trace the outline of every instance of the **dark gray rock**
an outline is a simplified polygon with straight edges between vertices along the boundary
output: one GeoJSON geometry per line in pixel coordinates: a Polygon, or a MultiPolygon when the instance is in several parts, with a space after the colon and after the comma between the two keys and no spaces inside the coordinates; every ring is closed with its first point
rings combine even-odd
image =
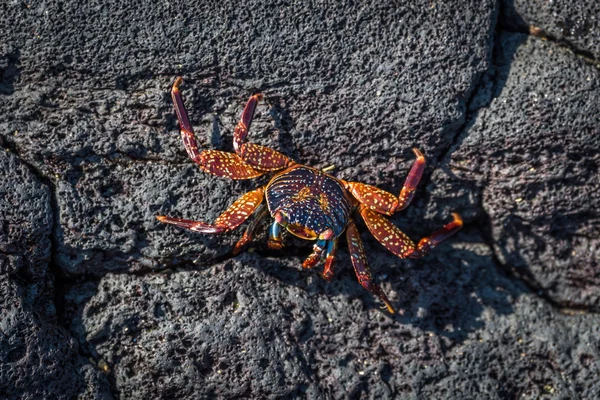
{"type": "Polygon", "coordinates": [[[4,150],[0,152],[0,169],[4,173],[0,185],[0,313],[0,397],[7,399],[72,398],[92,395],[96,398],[109,394],[106,382],[78,352],[78,345],[66,331],[58,326],[54,301],[53,277],[48,270],[51,249],[50,236],[52,225],[52,214],[48,187],[40,183],[15,155],[4,150]]]}
{"type": "MultiPolygon", "coordinates": [[[[578,58],[566,49],[558,47],[549,42],[518,34],[501,34],[497,59],[495,97],[489,106],[480,110],[452,152],[447,166],[434,175],[429,191],[442,195],[455,191],[457,200],[468,210],[464,215],[473,221],[480,221],[476,204],[489,220],[493,244],[500,262],[562,306],[600,310],[599,237],[600,182],[596,179],[600,162],[600,105],[596,100],[600,95],[600,75],[597,69],[578,58]]],[[[445,209],[432,202],[431,209],[443,213],[445,209]]]]}
{"type": "MultiPolygon", "coordinates": [[[[301,258],[266,258],[248,253],[206,269],[137,276],[129,274],[107,275],[98,283],[74,287],[67,298],[80,306],[70,328],[89,351],[101,354],[112,368],[121,398],[175,398],[216,397],[272,398],[289,397],[330,398],[541,398],[594,398],[599,394],[600,384],[593,377],[600,372],[599,316],[559,314],[540,298],[523,293],[524,287],[504,277],[493,265],[489,248],[478,243],[452,245],[453,251],[433,254],[420,269],[412,269],[409,261],[391,267],[383,249],[369,247],[371,265],[394,303],[403,311],[394,319],[355,281],[345,249],[340,251],[338,276],[328,285],[315,273],[300,269],[301,258]]],[[[470,234],[468,240],[482,240],[470,234]]]]}
{"type": "Polygon", "coordinates": [[[162,264],[181,265],[218,257],[233,246],[234,238],[227,236],[215,240],[183,233],[155,222],[154,215],[165,214],[210,221],[234,198],[258,184],[254,182],[230,183],[194,170],[180,143],[168,91],[175,74],[183,74],[187,82],[182,89],[203,145],[231,151],[231,132],[250,93],[260,88],[268,97],[253,125],[253,141],[276,147],[299,161],[312,165],[337,165],[339,176],[384,185],[397,191],[413,157],[409,147],[418,145],[434,164],[464,121],[466,102],[481,75],[490,66],[492,34],[498,12],[495,2],[458,2],[433,5],[428,2],[407,6],[347,2],[315,8],[308,4],[256,3],[242,7],[232,0],[219,6],[155,3],[137,12],[118,3],[54,4],[44,3],[22,11],[17,3],[6,7],[25,16],[14,21],[17,28],[7,32],[12,47],[3,50],[8,64],[18,68],[18,74],[8,76],[7,90],[13,94],[2,99],[3,117],[0,130],[19,133],[9,138],[21,156],[53,180],[57,188],[60,228],[57,243],[57,263],[67,275],[101,275],[114,269],[154,269],[162,264]]]}
{"type": "Polygon", "coordinates": [[[600,4],[596,1],[579,1],[575,0],[559,1],[503,0],[503,14],[502,23],[509,27],[524,30],[530,30],[534,34],[543,37],[549,35],[552,39],[565,43],[581,52],[598,60],[600,56],[600,4]]]}
{"type": "MultiPolygon", "coordinates": [[[[553,41],[497,33],[508,26],[525,27],[521,19],[511,26],[508,6],[492,0],[406,3],[352,2],[325,4],[274,2],[200,4],[153,2],[138,7],[117,2],[7,3],[0,8],[0,142],[19,156],[7,156],[18,179],[7,182],[0,202],[7,200],[10,226],[24,226],[0,239],[4,294],[0,375],[5,393],[27,397],[136,398],[492,398],[599,398],[600,360],[597,283],[598,185],[594,180],[598,164],[598,71],[553,41]],[[334,282],[326,284],[315,271],[301,270],[308,242],[287,238],[285,250],[278,254],[264,249],[265,226],[251,252],[232,258],[229,253],[240,232],[215,237],[184,232],[157,222],[154,216],[164,214],[210,222],[238,196],[266,181],[233,182],[209,176],[195,168],[184,152],[168,92],[175,75],[184,75],[183,95],[202,147],[232,151],[232,130],[249,95],[258,90],[267,95],[253,122],[251,140],[280,150],[297,161],[320,167],[335,163],[338,178],[363,181],[397,193],[413,160],[410,147],[421,148],[429,165],[412,207],[390,219],[416,240],[449,221],[450,213],[458,210],[467,221],[464,230],[420,260],[398,260],[369,236],[359,220],[372,271],[400,313],[393,317],[379,309],[381,304],[358,284],[342,240],[334,282]],[[35,189],[16,199],[8,189],[31,184],[35,189]],[[29,164],[53,191],[48,191],[23,166],[29,164]],[[53,231],[50,197],[55,208],[53,231]]],[[[571,47],[593,53],[594,40],[571,47]]]]}

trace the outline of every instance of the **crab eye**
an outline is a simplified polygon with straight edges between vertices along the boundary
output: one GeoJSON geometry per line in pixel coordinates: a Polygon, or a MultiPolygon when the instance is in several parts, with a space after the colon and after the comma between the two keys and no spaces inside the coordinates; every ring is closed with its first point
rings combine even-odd
{"type": "Polygon", "coordinates": [[[286,227],[287,230],[294,235],[303,239],[312,240],[316,239],[318,236],[315,231],[307,227],[295,224],[288,224],[286,227]]]}

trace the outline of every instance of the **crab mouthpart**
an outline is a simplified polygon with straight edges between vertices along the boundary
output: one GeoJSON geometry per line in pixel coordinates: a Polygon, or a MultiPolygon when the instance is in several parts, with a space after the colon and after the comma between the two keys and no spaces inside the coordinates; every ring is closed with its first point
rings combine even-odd
{"type": "Polygon", "coordinates": [[[315,239],[329,240],[334,237],[334,233],[332,229],[328,228],[319,235],[313,229],[299,224],[287,222],[287,216],[283,212],[279,211],[274,215],[275,221],[293,235],[306,240],[317,240],[315,239]]]}
{"type": "Polygon", "coordinates": [[[293,224],[287,224],[285,227],[289,232],[298,237],[303,239],[310,240],[315,240],[318,236],[315,231],[307,227],[299,225],[293,224]]]}

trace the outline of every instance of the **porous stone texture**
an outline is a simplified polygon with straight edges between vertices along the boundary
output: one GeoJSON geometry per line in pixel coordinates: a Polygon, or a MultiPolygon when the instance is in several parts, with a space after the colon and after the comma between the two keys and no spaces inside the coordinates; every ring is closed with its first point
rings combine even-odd
{"type": "Polygon", "coordinates": [[[267,98],[253,124],[253,141],[280,149],[301,162],[316,166],[336,164],[339,176],[399,187],[398,171],[406,169],[413,156],[409,147],[418,145],[433,160],[447,148],[465,116],[466,102],[481,74],[489,68],[497,5],[491,1],[456,2],[432,6],[429,2],[402,7],[375,2],[320,5],[275,3],[256,3],[242,7],[233,1],[219,4],[156,3],[140,12],[117,4],[45,3],[20,11],[20,3],[6,6],[29,17],[13,21],[18,27],[4,50],[8,64],[18,66],[18,73],[9,79],[8,89],[14,92],[2,101],[5,114],[0,129],[7,133],[20,155],[56,183],[60,226],[57,236],[57,264],[66,274],[76,276],[101,275],[109,271],[126,269],[147,270],[170,264],[201,262],[218,257],[235,242],[232,236],[215,239],[182,233],[158,223],[153,217],[160,214],[213,220],[235,196],[257,185],[255,181],[235,184],[203,174],[191,165],[181,145],[167,90],[177,73],[185,77],[184,95],[203,146],[231,151],[231,134],[246,99],[254,90],[262,90],[267,98]]]}
{"type": "Polygon", "coordinates": [[[502,4],[506,13],[505,25],[510,28],[529,30],[534,34],[541,36],[549,35],[554,39],[566,44],[588,56],[592,56],[596,61],[600,60],[600,2],[594,1],[562,0],[558,1],[522,0],[503,0],[502,4]]]}
{"type": "Polygon", "coordinates": [[[2,150],[0,154],[0,169],[4,174],[0,184],[0,398],[7,399],[72,398],[86,395],[99,398],[104,394],[109,395],[106,379],[79,355],[77,342],[63,328],[58,326],[54,298],[54,280],[48,269],[51,244],[52,213],[48,187],[41,184],[22,162],[14,155],[2,150]]]}
{"type": "MultiPolygon", "coordinates": [[[[80,305],[69,328],[89,352],[101,354],[112,368],[122,398],[291,398],[544,398],[595,398],[600,392],[600,385],[595,377],[599,374],[600,318],[587,315],[563,315],[494,268],[490,250],[473,234],[468,238],[478,242],[454,245],[452,253],[438,254],[417,269],[392,267],[380,248],[368,248],[372,265],[401,315],[391,319],[358,283],[349,268],[342,268],[334,282],[326,285],[317,274],[299,271],[300,258],[267,258],[249,253],[212,267],[194,271],[173,271],[140,276],[107,274],[99,283],[88,283],[74,287],[67,300],[80,305]]],[[[349,264],[348,253],[340,251],[340,263],[349,264]]]]}
{"type": "Polygon", "coordinates": [[[135,6],[116,1],[5,3],[0,8],[0,141],[9,179],[1,183],[0,252],[3,297],[0,387],[8,397],[46,398],[398,398],[583,399],[600,397],[600,362],[598,278],[598,188],[599,137],[598,80],[593,29],[565,47],[553,39],[505,32],[528,25],[522,2],[472,1],[394,3],[377,1],[320,3],[300,2],[150,2],[135,6]],[[461,212],[466,227],[421,260],[400,260],[384,250],[358,221],[373,273],[399,312],[393,316],[380,309],[381,303],[358,284],[342,239],[333,283],[325,283],[317,272],[300,268],[311,243],[287,237],[281,253],[265,249],[266,220],[249,252],[233,257],[230,250],[242,231],[215,236],[186,232],[157,222],[157,214],[211,222],[239,196],[269,179],[233,182],[203,173],[189,160],[182,144],[168,91],[176,75],[183,75],[182,93],[201,147],[232,151],[232,131],[250,93],[265,93],[252,124],[250,140],[279,150],[295,160],[316,167],[335,165],[334,176],[366,183],[397,193],[414,158],[411,147],[419,147],[429,163],[412,205],[390,220],[417,241],[450,220],[450,212],[461,212]]]}
{"type": "MultiPolygon", "coordinates": [[[[499,83],[493,89],[493,99],[489,105],[477,111],[471,124],[451,151],[444,167],[435,173],[428,191],[443,194],[452,189],[443,181],[451,178],[468,183],[459,195],[465,207],[476,205],[474,220],[478,211],[488,214],[492,244],[500,262],[540,290],[558,305],[600,311],[600,194],[598,171],[600,164],[600,102],[600,78],[597,68],[577,58],[565,48],[557,48],[553,43],[518,34],[505,33],[500,35],[494,78],[499,83]]],[[[444,211],[431,207],[432,212],[444,211]]]]}

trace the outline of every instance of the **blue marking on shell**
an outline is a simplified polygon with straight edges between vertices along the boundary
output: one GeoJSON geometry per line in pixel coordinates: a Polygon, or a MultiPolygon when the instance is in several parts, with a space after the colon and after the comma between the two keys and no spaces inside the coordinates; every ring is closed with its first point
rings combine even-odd
{"type": "Polygon", "coordinates": [[[266,199],[271,215],[275,215],[279,211],[284,215],[287,223],[300,225],[308,228],[319,234],[329,228],[333,230],[335,237],[341,236],[347,224],[350,215],[351,205],[345,194],[345,190],[340,182],[334,178],[318,170],[303,166],[298,166],[272,179],[266,190],[266,199]]]}

